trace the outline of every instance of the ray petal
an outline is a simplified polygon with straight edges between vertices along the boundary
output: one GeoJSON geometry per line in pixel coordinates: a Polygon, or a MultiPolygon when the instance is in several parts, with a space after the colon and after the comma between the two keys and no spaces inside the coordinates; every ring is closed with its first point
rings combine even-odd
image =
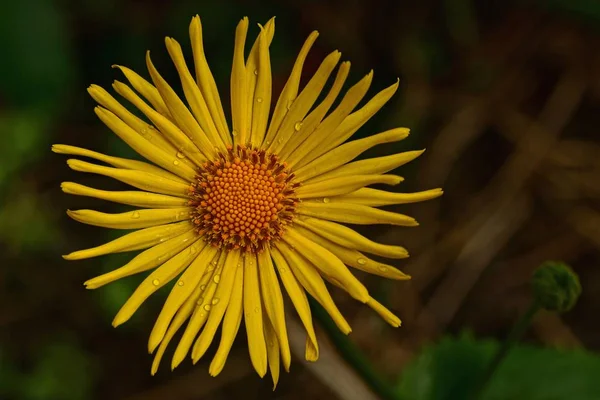
{"type": "Polygon", "coordinates": [[[301,214],[326,220],[354,224],[389,224],[403,226],[419,226],[414,218],[402,214],[381,210],[371,207],[361,205],[345,203],[330,203],[328,198],[325,198],[325,202],[321,203],[310,201],[306,201],[298,205],[297,212],[301,214]]]}
{"type": "Polygon", "coordinates": [[[297,189],[296,194],[299,199],[305,199],[322,197],[337,196],[352,192],[360,188],[374,184],[379,184],[396,185],[404,179],[395,175],[386,175],[374,174],[366,175],[372,171],[364,170],[366,171],[358,170],[357,173],[351,176],[336,176],[325,180],[314,182],[308,182],[297,189]]]}
{"type": "Polygon", "coordinates": [[[252,365],[261,378],[266,374],[267,364],[267,359],[266,346],[263,327],[263,321],[261,297],[256,256],[249,252],[244,259],[244,267],[245,271],[244,280],[244,319],[246,327],[249,353],[252,365]]]}
{"type": "Polygon", "coordinates": [[[273,390],[275,390],[279,379],[280,369],[280,350],[278,341],[277,336],[269,318],[263,320],[264,325],[264,329],[267,346],[267,354],[269,370],[270,370],[273,382],[273,390]]]}
{"type": "Polygon", "coordinates": [[[247,100],[246,77],[246,70],[244,60],[244,51],[248,27],[248,18],[244,17],[237,26],[235,36],[235,43],[232,68],[230,85],[231,91],[231,105],[233,130],[232,132],[234,144],[245,144],[248,138],[247,116],[247,100]]]}
{"type": "MultiPolygon", "coordinates": [[[[257,74],[255,91],[248,93],[252,95],[251,101],[252,105],[252,120],[250,139],[251,144],[256,147],[260,146],[265,136],[269,115],[271,102],[272,82],[269,48],[270,41],[268,35],[269,30],[274,31],[274,19],[271,19],[264,29],[262,29],[258,39],[259,43],[258,57],[258,62],[256,68],[257,74]]],[[[250,72],[253,67],[251,64],[247,68],[247,75],[250,74],[254,75],[254,71],[250,72]]]]}
{"type": "Polygon", "coordinates": [[[93,210],[68,210],[67,213],[70,217],[79,222],[91,225],[116,229],[138,229],[190,219],[189,206],[182,208],[160,209],[142,209],[116,214],[104,213],[93,210]]]}
{"type": "Polygon", "coordinates": [[[340,202],[364,205],[374,207],[420,202],[430,200],[441,196],[443,193],[442,189],[438,188],[414,193],[397,193],[369,188],[362,188],[353,192],[343,195],[329,198],[331,202],[340,202]]]}

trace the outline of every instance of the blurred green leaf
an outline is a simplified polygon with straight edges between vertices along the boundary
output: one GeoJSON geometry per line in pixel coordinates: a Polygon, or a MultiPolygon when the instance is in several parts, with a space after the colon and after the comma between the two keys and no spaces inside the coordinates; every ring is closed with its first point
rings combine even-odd
{"type": "MultiPolygon", "coordinates": [[[[515,347],[500,366],[482,396],[482,400],[508,400],[512,399],[543,400],[598,400],[597,378],[600,374],[600,357],[583,351],[566,351],[521,345],[515,347]]],[[[491,340],[476,340],[466,334],[458,338],[445,338],[435,345],[428,348],[404,370],[397,388],[399,397],[403,399],[420,400],[446,400],[467,399],[499,346],[498,342],[491,340]]]]}

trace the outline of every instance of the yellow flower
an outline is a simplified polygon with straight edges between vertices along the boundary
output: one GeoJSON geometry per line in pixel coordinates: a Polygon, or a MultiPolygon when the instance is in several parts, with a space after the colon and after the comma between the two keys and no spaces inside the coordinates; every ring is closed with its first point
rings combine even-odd
{"type": "Polygon", "coordinates": [[[170,363],[174,369],[190,351],[194,363],[203,356],[221,325],[221,341],[208,371],[214,376],[221,372],[243,317],[245,325],[251,362],[261,378],[269,367],[275,385],[278,379],[280,361],[287,372],[291,359],[285,321],[281,282],[307,331],[306,360],[317,360],[319,352],[306,293],[315,298],[328,312],[342,332],[348,334],[352,329],[334,304],[324,281],[341,288],[382,316],[390,324],[397,327],[401,321],[373,298],[346,266],[388,278],[401,280],[410,278],[395,268],[366,257],[363,252],[395,259],[409,257],[404,247],[375,243],[340,223],[417,226],[412,217],[374,208],[433,199],[443,192],[437,189],[414,193],[392,193],[365,187],[377,183],[397,185],[403,178],[386,173],[418,157],[422,151],[413,151],[389,156],[350,162],[372,146],[403,140],[409,129],[399,128],[343,144],[388,101],[397,89],[398,82],[377,94],[360,109],[353,111],[370,87],[372,72],[353,86],[330,112],[348,75],[350,62],[341,62],[328,93],[318,105],[313,106],[341,57],[337,50],[327,56],[304,88],[299,92],[300,77],[307,54],[319,34],[311,33],[301,50],[270,116],[272,88],[269,49],[274,33],[274,19],[266,23],[244,61],[248,18],[242,19],[236,30],[231,82],[232,131],[228,127],[220,97],[203,50],[200,18],[196,15],[189,26],[196,78],[187,68],[180,44],[166,37],[166,46],[179,75],[187,106],[153,66],[148,52],[146,61],[153,85],[126,67],[119,66],[130,85],[115,80],[113,89],[142,112],[149,123],[135,116],[103,89],[93,84],[87,91],[99,104],[94,111],[109,128],[150,163],[109,156],[69,145],[53,145],[53,152],[96,159],[110,167],[74,159],[66,161],[73,170],[109,176],[141,190],[137,191],[103,191],[67,181],[61,185],[65,193],[92,197],[139,207],[135,210],[113,215],[90,210],[67,211],[78,222],[109,228],[136,230],[109,243],[63,256],[70,261],[108,254],[146,249],[124,266],[85,282],[87,289],[94,289],[124,277],[152,270],[116,315],[113,326],[126,322],[148,297],[170,281],[176,280],[150,335],[148,347],[155,356],[151,373],[155,373],[165,350],[175,333],[188,322],[170,363]]]}

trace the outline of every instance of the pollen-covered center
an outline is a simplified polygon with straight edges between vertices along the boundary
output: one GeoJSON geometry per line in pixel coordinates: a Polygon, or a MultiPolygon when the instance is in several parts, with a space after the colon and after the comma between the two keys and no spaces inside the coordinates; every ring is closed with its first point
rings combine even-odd
{"type": "Polygon", "coordinates": [[[193,221],[198,227],[198,231],[211,244],[218,247],[241,248],[247,251],[258,252],[262,250],[267,242],[278,239],[282,234],[286,225],[291,222],[297,201],[294,195],[294,189],[300,185],[293,182],[293,177],[285,163],[280,162],[277,156],[261,150],[238,146],[234,149],[229,148],[227,154],[220,154],[217,160],[204,163],[197,176],[197,181],[191,185],[190,192],[192,199],[190,203],[193,207],[193,221]]]}

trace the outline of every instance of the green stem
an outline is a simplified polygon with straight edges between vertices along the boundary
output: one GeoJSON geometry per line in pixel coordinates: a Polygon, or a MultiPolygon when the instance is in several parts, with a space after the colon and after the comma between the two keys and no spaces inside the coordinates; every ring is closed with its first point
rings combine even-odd
{"type": "Polygon", "coordinates": [[[356,371],[373,390],[384,400],[398,400],[399,398],[393,386],[388,382],[382,378],[380,374],[376,371],[358,347],[345,335],[340,331],[324,309],[313,299],[309,298],[312,311],[323,327],[341,355],[356,371]]]}
{"type": "Polygon", "coordinates": [[[541,308],[540,304],[536,301],[533,301],[527,310],[513,327],[506,340],[502,344],[500,350],[495,355],[486,370],[474,392],[474,399],[481,399],[483,394],[501,363],[502,363],[512,348],[519,340],[523,335],[531,323],[535,315],[541,308]]]}

